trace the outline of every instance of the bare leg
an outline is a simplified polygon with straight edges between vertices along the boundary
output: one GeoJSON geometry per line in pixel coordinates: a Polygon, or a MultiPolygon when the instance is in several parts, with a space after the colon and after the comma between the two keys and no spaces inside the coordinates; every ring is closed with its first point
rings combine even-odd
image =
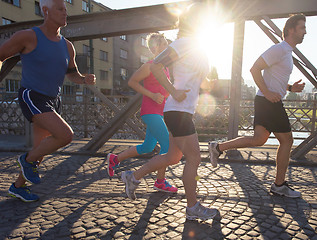
{"type": "Polygon", "coordinates": [[[278,150],[277,149],[276,168],[276,173],[275,184],[280,185],[285,181],[285,177],[286,173],[289,163],[290,154],[293,141],[292,133],[290,132],[286,132],[288,133],[274,133],[280,144],[278,150]]]}
{"type": "Polygon", "coordinates": [[[130,148],[124,151],[119,154],[118,154],[117,158],[119,162],[121,162],[126,159],[129,158],[139,156],[139,155],[135,146],[134,147],[130,147],[130,148]]]}
{"type": "Polygon", "coordinates": [[[192,135],[183,137],[175,137],[177,138],[170,137],[170,147],[168,153],[163,155],[158,155],[153,158],[147,163],[138,170],[134,172],[134,177],[138,180],[157,169],[173,164],[178,163],[184,153],[186,161],[183,173],[183,181],[186,194],[187,202],[187,207],[193,207],[197,203],[196,192],[197,183],[196,178],[197,174],[197,170],[201,160],[200,156],[199,141],[198,143],[197,133],[192,135]]]}
{"type": "MultiPolygon", "coordinates": [[[[40,164],[44,156],[51,153],[55,151],[59,148],[66,145],[71,142],[73,133],[70,127],[60,115],[54,112],[49,112],[47,113],[38,114],[33,116],[33,131],[34,139],[33,146],[32,150],[27,154],[26,160],[29,162],[39,161],[40,164]]],[[[19,177],[16,179],[15,186],[20,187],[25,184],[25,180],[20,171],[19,177]]]]}
{"type": "Polygon", "coordinates": [[[193,207],[197,202],[197,197],[196,193],[197,183],[196,177],[198,168],[201,161],[199,143],[197,133],[189,136],[183,137],[179,137],[175,138],[175,141],[185,156],[186,160],[183,172],[183,180],[187,201],[187,207],[193,207]]]}
{"type": "MultiPolygon", "coordinates": [[[[135,146],[124,151],[119,154],[118,154],[117,158],[119,162],[121,162],[126,159],[129,158],[139,156],[139,155],[135,146]]],[[[160,169],[159,169],[157,173],[157,179],[164,179],[165,177],[166,168],[164,167],[160,169]]]]}
{"type": "Polygon", "coordinates": [[[255,128],[253,136],[248,136],[240,137],[221,143],[219,143],[219,150],[222,151],[239,148],[251,147],[260,146],[264,145],[268,138],[269,138],[270,132],[263,127],[264,126],[257,125],[255,128]]]}
{"type": "Polygon", "coordinates": [[[146,175],[159,169],[165,168],[169,165],[171,165],[175,164],[179,162],[183,155],[183,154],[177,146],[173,137],[170,134],[169,141],[169,149],[168,153],[160,155],[156,155],[145,164],[139,169],[138,170],[134,172],[134,175],[135,179],[139,180],[146,175]]]}
{"type": "MultiPolygon", "coordinates": [[[[47,130],[40,128],[37,124],[33,124],[33,145],[32,149],[34,149],[40,144],[42,140],[49,136],[50,136],[50,134],[47,130]]],[[[20,173],[15,183],[15,186],[18,188],[25,184],[26,181],[23,176],[20,170],[20,173]]],[[[42,157],[36,161],[40,162],[38,163],[40,164],[43,159],[43,157],[42,157]]]]}
{"type": "Polygon", "coordinates": [[[48,112],[46,113],[38,114],[33,117],[34,126],[38,129],[42,129],[50,133],[50,135],[42,140],[39,145],[31,150],[28,154],[26,159],[28,162],[32,162],[37,161],[42,158],[46,155],[52,153],[58,149],[68,144],[72,141],[73,134],[72,130],[65,120],[58,114],[54,112],[48,112]]]}

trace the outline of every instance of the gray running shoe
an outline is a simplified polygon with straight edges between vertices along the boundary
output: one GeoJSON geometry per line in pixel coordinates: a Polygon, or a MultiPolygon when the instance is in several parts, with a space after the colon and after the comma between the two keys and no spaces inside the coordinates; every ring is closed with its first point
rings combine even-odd
{"type": "Polygon", "coordinates": [[[133,172],[131,171],[124,171],[126,172],[122,172],[121,177],[122,181],[125,183],[125,187],[126,193],[129,199],[134,200],[136,199],[135,191],[140,183],[140,182],[138,183],[133,181],[132,176],[133,172]]]}
{"type": "Polygon", "coordinates": [[[291,198],[297,198],[301,197],[301,193],[298,191],[296,191],[290,187],[289,186],[287,182],[285,181],[282,186],[276,186],[275,183],[272,183],[270,190],[273,193],[281,196],[285,196],[291,198]]]}
{"type": "Polygon", "coordinates": [[[216,168],[218,164],[218,159],[221,153],[219,153],[219,152],[216,148],[216,147],[218,143],[214,141],[208,143],[208,147],[210,159],[212,166],[212,167],[216,168]]]}
{"type": "Polygon", "coordinates": [[[189,220],[201,219],[202,220],[212,219],[217,215],[219,211],[216,209],[208,208],[201,205],[199,201],[198,204],[193,210],[191,210],[188,208],[186,208],[186,218],[189,220]]]}

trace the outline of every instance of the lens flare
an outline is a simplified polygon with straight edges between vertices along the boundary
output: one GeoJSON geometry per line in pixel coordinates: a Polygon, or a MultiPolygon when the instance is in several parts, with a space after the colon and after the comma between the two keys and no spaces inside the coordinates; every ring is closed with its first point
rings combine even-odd
{"type": "Polygon", "coordinates": [[[196,112],[202,116],[205,117],[212,115],[214,113],[216,104],[216,100],[211,95],[207,93],[204,93],[200,95],[198,105],[196,109],[196,112]]]}
{"type": "Polygon", "coordinates": [[[170,3],[165,5],[166,10],[171,14],[175,16],[179,16],[188,5],[188,3],[182,2],[178,2],[180,3],[174,2],[176,3],[170,3]]]}

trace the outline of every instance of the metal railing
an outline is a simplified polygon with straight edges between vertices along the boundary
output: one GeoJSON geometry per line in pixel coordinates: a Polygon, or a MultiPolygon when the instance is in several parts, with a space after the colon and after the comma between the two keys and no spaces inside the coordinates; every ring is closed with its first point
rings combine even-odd
{"type": "MultiPolygon", "coordinates": [[[[75,134],[75,138],[91,138],[116,114],[106,104],[101,101],[94,94],[77,95],[62,95],[62,116],[70,125],[73,129],[75,134]]],[[[195,114],[194,119],[200,141],[204,141],[212,139],[226,139],[228,134],[230,99],[223,100],[219,99],[214,99],[211,101],[200,101],[195,114]]],[[[289,116],[293,132],[296,133],[306,133],[306,135],[295,135],[294,138],[305,139],[307,134],[313,133],[316,128],[316,116],[317,100],[298,100],[294,101],[284,100],[284,105],[289,116]]],[[[16,97],[17,93],[0,93],[0,133],[11,135],[25,135],[29,127],[22,114],[16,97]]],[[[253,100],[241,100],[240,104],[239,135],[250,135],[253,131],[253,100]]],[[[139,139],[133,130],[126,124],[121,128],[112,138],[139,139]]],[[[132,96],[106,96],[121,110],[132,96]]],[[[138,112],[132,116],[133,122],[138,125],[141,129],[146,130],[142,122],[138,112]]]]}

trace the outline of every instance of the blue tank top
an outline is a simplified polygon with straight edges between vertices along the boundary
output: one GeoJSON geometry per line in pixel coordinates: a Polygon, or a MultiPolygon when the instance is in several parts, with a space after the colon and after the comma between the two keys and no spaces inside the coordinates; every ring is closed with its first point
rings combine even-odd
{"type": "Polygon", "coordinates": [[[21,54],[22,70],[22,75],[21,86],[51,97],[55,97],[59,95],[61,91],[61,89],[68,66],[69,60],[70,58],[66,41],[63,36],[60,41],[56,42],[49,40],[37,26],[31,29],[35,31],[37,39],[37,45],[35,49],[29,53],[25,54],[21,54]]]}

